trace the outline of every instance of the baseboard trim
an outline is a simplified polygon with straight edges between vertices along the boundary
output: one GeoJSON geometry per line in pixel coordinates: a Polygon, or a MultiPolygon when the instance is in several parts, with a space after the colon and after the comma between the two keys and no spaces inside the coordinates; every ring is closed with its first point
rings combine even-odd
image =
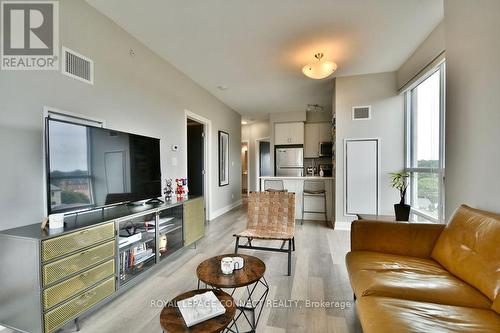
{"type": "Polygon", "coordinates": [[[242,199],[239,199],[231,204],[214,211],[210,214],[209,221],[211,221],[220,216],[242,205],[242,199]]]}
{"type": "Polygon", "coordinates": [[[351,227],[351,222],[344,222],[336,221],[335,224],[335,230],[345,230],[350,231],[351,227]]]}

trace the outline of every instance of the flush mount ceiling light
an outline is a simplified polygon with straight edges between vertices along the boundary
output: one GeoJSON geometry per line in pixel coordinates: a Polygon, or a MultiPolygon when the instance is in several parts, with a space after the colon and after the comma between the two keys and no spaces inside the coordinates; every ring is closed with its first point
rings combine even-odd
{"type": "Polygon", "coordinates": [[[337,64],[333,62],[322,60],[323,56],[323,53],[316,53],[314,56],[317,60],[303,67],[302,70],[303,74],[310,78],[315,79],[322,79],[327,77],[333,74],[337,68],[337,64]]]}

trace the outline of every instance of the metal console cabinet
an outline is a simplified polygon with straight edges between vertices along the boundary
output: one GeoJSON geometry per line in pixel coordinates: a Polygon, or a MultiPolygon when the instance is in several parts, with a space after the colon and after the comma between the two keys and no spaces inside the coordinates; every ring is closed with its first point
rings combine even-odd
{"type": "Polygon", "coordinates": [[[0,231],[0,325],[23,332],[38,333],[51,333],[79,317],[89,313],[139,282],[154,268],[169,260],[161,260],[178,250],[204,236],[204,215],[203,198],[199,197],[160,205],[145,205],[137,207],[124,206],[116,206],[65,217],[65,226],[63,230],[40,230],[40,225],[36,224],[0,231]],[[141,245],[140,237],[133,242],[124,245],[123,227],[134,224],[148,227],[141,232],[154,242],[149,244],[150,251],[148,265],[140,264],[138,259],[135,266],[129,262],[124,273],[123,252],[141,245]],[[161,237],[169,239],[168,247],[160,242],[161,237]],[[123,284],[123,274],[129,274],[130,278],[123,284]]]}

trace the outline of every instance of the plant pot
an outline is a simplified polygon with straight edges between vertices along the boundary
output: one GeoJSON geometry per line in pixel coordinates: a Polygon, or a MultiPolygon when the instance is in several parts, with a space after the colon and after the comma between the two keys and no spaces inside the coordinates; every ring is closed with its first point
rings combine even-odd
{"type": "Polygon", "coordinates": [[[410,211],[411,206],[406,204],[395,204],[394,207],[396,219],[396,221],[409,221],[410,211]]]}

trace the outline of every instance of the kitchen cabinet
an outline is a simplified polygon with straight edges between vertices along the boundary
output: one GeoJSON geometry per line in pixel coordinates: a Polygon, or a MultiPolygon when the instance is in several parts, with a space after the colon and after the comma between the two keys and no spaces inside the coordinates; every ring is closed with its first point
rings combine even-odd
{"type": "Polygon", "coordinates": [[[290,122],[288,123],[275,123],[275,140],[274,145],[294,145],[299,144],[304,145],[304,122],[290,122]]]}
{"type": "Polygon", "coordinates": [[[331,125],[329,122],[324,122],[322,123],[306,123],[304,127],[305,138],[304,141],[304,158],[319,158],[319,146],[320,142],[332,142],[331,125]]]}
{"type": "Polygon", "coordinates": [[[324,122],[322,123],[318,123],[319,141],[320,142],[332,142],[332,126],[330,122],[324,122]]]}
{"type": "Polygon", "coordinates": [[[304,154],[304,158],[317,158],[319,155],[319,132],[318,128],[317,123],[305,123],[305,131],[304,154]]]}

